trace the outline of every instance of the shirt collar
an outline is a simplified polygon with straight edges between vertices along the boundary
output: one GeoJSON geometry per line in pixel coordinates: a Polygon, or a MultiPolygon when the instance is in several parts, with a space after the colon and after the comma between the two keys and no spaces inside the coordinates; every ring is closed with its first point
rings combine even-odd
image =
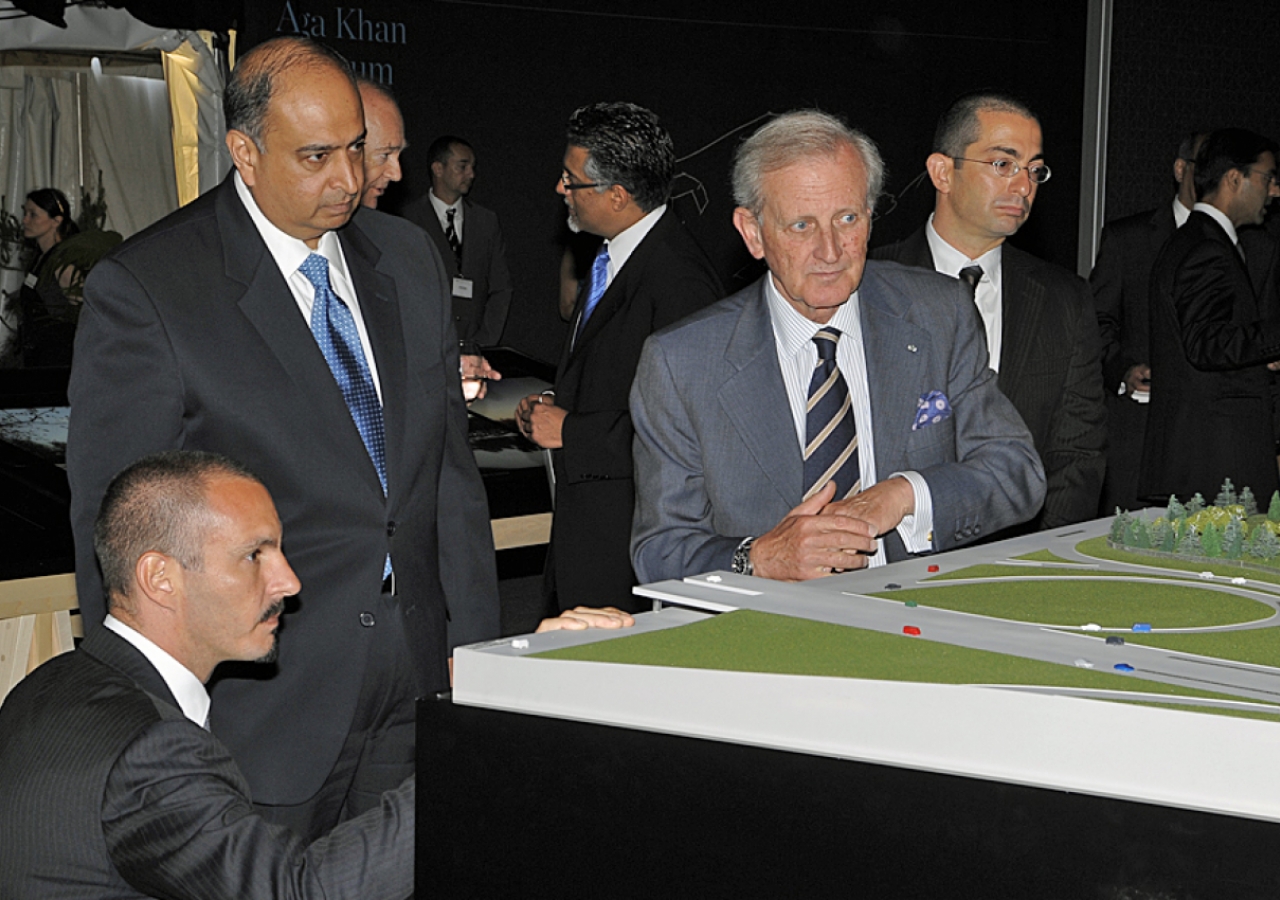
{"type": "Polygon", "coordinates": [[[766,280],[765,295],[777,343],[786,358],[796,357],[805,347],[810,345],[814,335],[822,328],[831,327],[838,329],[843,334],[854,332],[856,327],[859,307],[858,294],[856,290],[844,304],[837,308],[831,320],[825,325],[819,325],[801,314],[783,297],[770,273],[766,280]]]}
{"type": "Polygon", "coordinates": [[[1186,222],[1190,215],[1191,210],[1186,207],[1177,196],[1174,197],[1172,209],[1176,228],[1182,227],[1186,222]]]}
{"type": "Polygon", "coordinates": [[[1210,216],[1227,233],[1233,244],[1238,244],[1238,237],[1234,226],[1226,214],[1211,204],[1202,202],[1197,202],[1193,208],[1194,211],[1198,211],[1210,216]]]}
{"type": "Polygon", "coordinates": [[[312,252],[325,256],[342,277],[349,280],[344,258],[335,232],[325,232],[321,237],[316,251],[312,251],[303,241],[285,233],[270,221],[261,210],[238,171],[233,175],[237,193],[283,276],[287,280],[295,273],[312,252]]]}
{"type": "Polygon", "coordinates": [[[453,204],[447,204],[435,195],[433,191],[429,189],[428,196],[437,217],[443,220],[448,210],[455,210],[459,216],[462,211],[462,199],[461,195],[453,204]]]}
{"type": "Polygon", "coordinates": [[[192,672],[152,641],[133,628],[108,613],[103,625],[134,646],[151,664],[158,671],[186,718],[204,728],[208,722],[210,699],[204,686],[192,672]]]}
{"type": "Polygon", "coordinates": [[[983,281],[990,281],[998,290],[1000,281],[1003,242],[998,244],[976,259],[970,259],[944,239],[935,228],[932,213],[926,225],[926,235],[934,262],[935,271],[958,279],[960,271],[969,266],[977,265],[983,269],[983,281]]]}
{"type": "Polygon", "coordinates": [[[662,204],[620,233],[605,242],[608,248],[611,270],[615,275],[623,266],[635,250],[656,224],[667,209],[667,204],[662,204]]]}

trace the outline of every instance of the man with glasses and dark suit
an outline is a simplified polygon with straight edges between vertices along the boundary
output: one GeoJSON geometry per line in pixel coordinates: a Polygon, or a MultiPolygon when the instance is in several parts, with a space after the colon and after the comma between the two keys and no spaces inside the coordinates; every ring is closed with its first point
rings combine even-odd
{"type": "Polygon", "coordinates": [[[578,109],[570,119],[562,174],[556,186],[568,209],[570,229],[604,237],[589,277],[582,282],[558,369],[554,394],[529,396],[520,402],[516,415],[524,435],[552,452],[556,504],[544,586],[549,601],[561,609],[606,603],[634,610],[639,601],[630,594],[635,582],[629,551],[634,495],[631,420],[627,402],[643,343],[649,335],[722,297],[721,284],[704,253],[668,205],[676,166],[672,139],[652,112],[630,103],[598,103],[578,109]]]}
{"type": "Polygon", "coordinates": [[[1003,95],[986,93],[962,97],[940,119],[926,167],[936,191],[935,211],[923,228],[902,242],[877,250],[872,256],[936,270],[971,284],[986,335],[991,368],[999,373],[998,385],[1026,422],[1044,466],[1047,488],[1044,506],[1030,526],[1047,529],[1095,518],[1105,470],[1106,424],[1097,323],[1088,284],[1074,274],[1005,244],[1027,220],[1038,189],[1052,174],[1044,161],[1040,123],[1024,104],[1003,95]]]}

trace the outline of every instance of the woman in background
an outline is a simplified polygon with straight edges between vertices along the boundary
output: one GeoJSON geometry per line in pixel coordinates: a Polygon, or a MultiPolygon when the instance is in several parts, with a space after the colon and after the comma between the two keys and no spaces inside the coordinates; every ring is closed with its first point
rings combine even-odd
{"type": "Polygon", "coordinates": [[[64,239],[77,233],[79,229],[72,219],[68,200],[62,192],[54,188],[43,188],[29,192],[23,205],[23,236],[34,243],[37,253],[24,281],[21,294],[24,366],[69,366],[78,309],[74,309],[60,282],[60,274],[49,267],[50,252],[64,239]]]}

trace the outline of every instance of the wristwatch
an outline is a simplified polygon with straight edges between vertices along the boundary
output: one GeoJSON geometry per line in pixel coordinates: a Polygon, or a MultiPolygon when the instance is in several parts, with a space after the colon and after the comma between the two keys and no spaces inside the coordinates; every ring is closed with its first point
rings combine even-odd
{"type": "Polygon", "coordinates": [[[744,539],[734,551],[731,568],[734,573],[748,575],[753,575],[753,567],[750,556],[750,550],[756,538],[752,536],[744,539]]]}

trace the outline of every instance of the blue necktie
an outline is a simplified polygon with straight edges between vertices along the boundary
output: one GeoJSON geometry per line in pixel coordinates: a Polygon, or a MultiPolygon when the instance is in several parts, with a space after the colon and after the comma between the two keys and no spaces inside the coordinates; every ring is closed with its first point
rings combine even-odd
{"type": "Polygon", "coordinates": [[[587,322],[606,290],[607,282],[609,255],[607,245],[602,244],[598,251],[592,267],[590,284],[587,299],[582,312],[575,338],[575,342],[585,329],[587,322]]]}
{"type": "Polygon", "coordinates": [[[861,487],[858,451],[858,440],[847,385],[837,366],[835,351],[842,332],[833,328],[822,328],[813,337],[819,358],[809,385],[806,420],[806,445],[804,449],[804,498],[808,499],[822,489],[828,481],[835,480],[837,484],[836,500],[857,494],[861,487]]]}
{"type": "Polygon", "coordinates": [[[361,344],[353,315],[348,307],[333,291],[330,285],[328,259],[312,252],[299,268],[315,288],[315,296],[310,323],[311,329],[328,365],[338,384],[368,453],[375,466],[384,494],[386,490],[385,441],[382,409],[361,344]]]}
{"type": "MultiPolygon", "coordinates": [[[[329,278],[329,261],[323,256],[312,252],[299,268],[315,289],[310,325],[312,332],[341,391],[367,451],[375,467],[384,495],[387,490],[385,458],[385,438],[383,412],[363,350],[351,310],[332,290],[329,278]]],[[[384,564],[384,578],[392,573],[389,553],[384,564]]]]}

